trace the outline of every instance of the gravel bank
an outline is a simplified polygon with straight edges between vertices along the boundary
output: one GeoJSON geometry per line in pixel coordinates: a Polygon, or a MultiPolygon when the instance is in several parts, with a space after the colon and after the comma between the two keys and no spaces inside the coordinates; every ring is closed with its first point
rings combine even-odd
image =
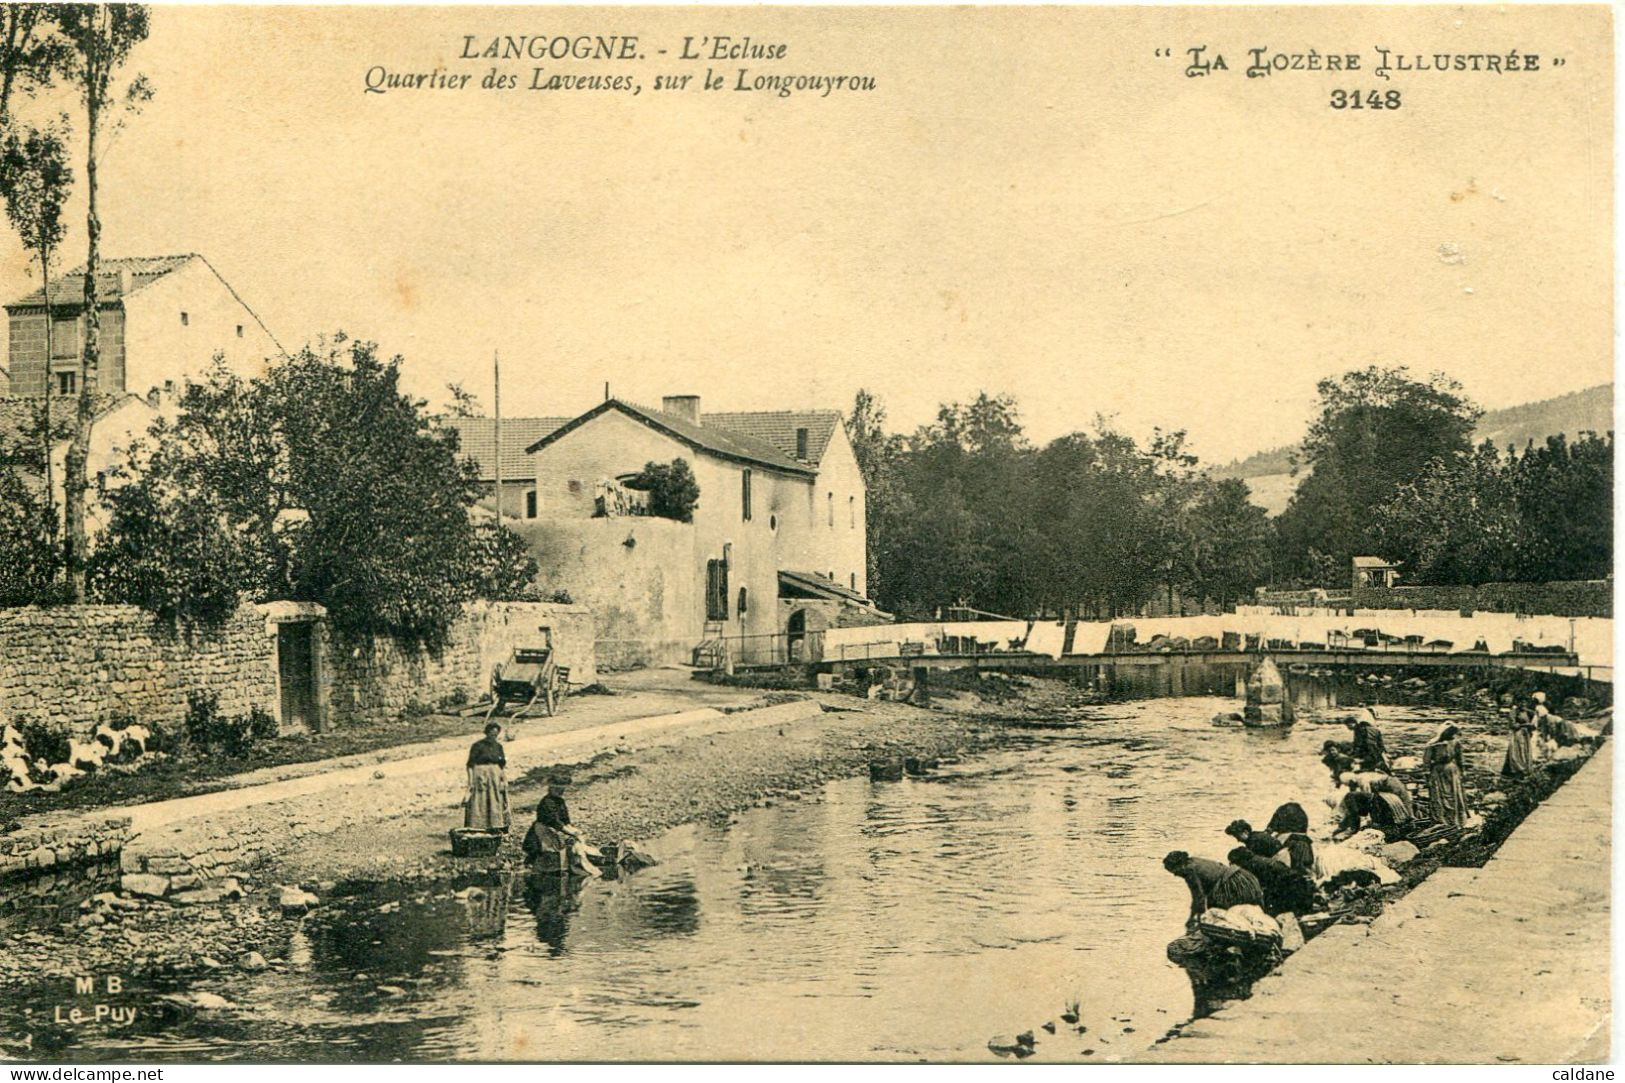
{"type": "Polygon", "coordinates": [[[118,974],[137,995],[161,993],[192,976],[222,968],[254,971],[260,965],[248,953],[258,953],[271,971],[284,967],[297,919],[282,918],[275,902],[278,885],[298,883],[322,895],[344,880],[432,881],[497,862],[519,863],[518,843],[552,766],[572,767],[574,780],[569,796],[573,818],[591,840],[641,839],[690,821],[723,819],[753,805],[799,798],[823,782],[864,772],[871,760],[901,755],[935,759],[976,754],[1025,720],[1049,718],[1083,704],[1084,696],[1058,682],[1001,682],[984,698],[968,693],[941,699],[932,709],[818,693],[826,713],[792,724],[696,738],[672,745],[599,755],[589,763],[541,766],[509,782],[516,829],[498,858],[471,862],[450,858],[446,831],[460,823],[460,811],[441,800],[414,801],[410,791],[394,816],[367,800],[348,801],[342,791],[247,809],[257,820],[299,825],[282,844],[265,846],[257,866],[239,871],[242,901],[177,907],[166,900],[114,897],[103,883],[76,920],[53,927],[9,931],[0,961],[0,1047],[40,1028],[29,1002],[70,999],[73,975],[118,974]]]}

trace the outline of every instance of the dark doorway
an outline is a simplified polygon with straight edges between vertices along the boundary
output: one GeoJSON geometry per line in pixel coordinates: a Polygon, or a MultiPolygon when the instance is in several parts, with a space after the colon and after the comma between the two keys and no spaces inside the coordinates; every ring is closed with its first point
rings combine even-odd
{"type": "Polygon", "coordinates": [[[802,661],[806,628],[806,612],[803,608],[792,613],[788,619],[786,626],[788,661],[802,661]]]}
{"type": "Polygon", "coordinates": [[[279,680],[281,691],[281,723],[284,729],[314,730],[318,727],[313,624],[307,621],[281,623],[277,625],[277,651],[279,680]]]}

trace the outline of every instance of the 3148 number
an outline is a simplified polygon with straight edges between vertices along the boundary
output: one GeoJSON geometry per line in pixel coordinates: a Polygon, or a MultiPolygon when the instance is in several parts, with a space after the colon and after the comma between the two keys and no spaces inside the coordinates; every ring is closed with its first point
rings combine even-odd
{"type": "Polygon", "coordinates": [[[1392,109],[1399,109],[1402,105],[1401,91],[1395,89],[1384,92],[1375,90],[1366,91],[1337,89],[1332,91],[1329,106],[1334,109],[1371,110],[1392,109]]]}

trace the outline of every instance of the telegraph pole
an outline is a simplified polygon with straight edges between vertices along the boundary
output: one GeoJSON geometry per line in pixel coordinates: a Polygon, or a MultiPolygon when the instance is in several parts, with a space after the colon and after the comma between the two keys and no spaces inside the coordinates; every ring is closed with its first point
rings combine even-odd
{"type": "Polygon", "coordinates": [[[494,445],[495,507],[497,522],[501,522],[503,506],[502,445],[502,432],[500,390],[500,359],[499,352],[493,351],[494,407],[494,445]]]}

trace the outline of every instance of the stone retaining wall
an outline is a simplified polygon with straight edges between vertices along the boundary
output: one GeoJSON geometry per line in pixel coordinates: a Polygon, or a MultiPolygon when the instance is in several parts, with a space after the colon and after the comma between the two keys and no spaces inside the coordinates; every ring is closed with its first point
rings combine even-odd
{"type": "Polygon", "coordinates": [[[119,712],[129,712],[142,721],[176,722],[185,716],[187,695],[193,688],[214,691],[226,713],[243,714],[253,705],[270,705],[277,695],[274,648],[262,614],[246,606],[217,629],[179,631],[134,606],[90,605],[0,609],[0,711],[9,719],[25,716],[70,722],[81,736],[119,712]]]}
{"type": "MultiPolygon", "coordinates": [[[[138,607],[97,605],[0,609],[0,719],[29,717],[67,722],[80,738],[117,714],[130,713],[140,722],[176,726],[185,718],[189,692],[200,689],[216,693],[222,713],[240,716],[256,705],[279,712],[276,635],[289,603],[244,606],[218,628],[177,630],[138,607]]],[[[416,706],[434,708],[462,693],[472,703],[486,694],[492,669],[515,647],[540,643],[539,627],[551,627],[559,664],[570,667],[572,683],[579,686],[597,681],[592,613],[584,607],[546,603],[480,603],[470,604],[449,631],[445,648],[435,652],[409,649],[387,640],[352,645],[326,633],[318,637],[318,670],[328,704],[324,714],[331,724],[395,717],[416,706]]],[[[318,616],[320,606],[299,607],[318,616]]]]}
{"type": "Polygon", "coordinates": [[[111,817],[93,821],[77,821],[63,826],[35,828],[0,836],[0,881],[33,876],[58,868],[111,860],[118,857],[130,833],[131,820],[127,817],[111,817]]]}
{"type": "Polygon", "coordinates": [[[335,637],[328,642],[329,716],[340,726],[347,718],[371,721],[400,715],[409,709],[437,706],[461,694],[469,704],[485,698],[494,666],[506,660],[515,647],[536,647],[544,641],[540,629],[550,627],[558,665],[570,668],[570,683],[577,688],[597,682],[593,614],[583,606],[543,603],[472,603],[452,627],[446,647],[438,651],[406,649],[388,640],[376,640],[367,645],[345,645],[335,637]]]}

